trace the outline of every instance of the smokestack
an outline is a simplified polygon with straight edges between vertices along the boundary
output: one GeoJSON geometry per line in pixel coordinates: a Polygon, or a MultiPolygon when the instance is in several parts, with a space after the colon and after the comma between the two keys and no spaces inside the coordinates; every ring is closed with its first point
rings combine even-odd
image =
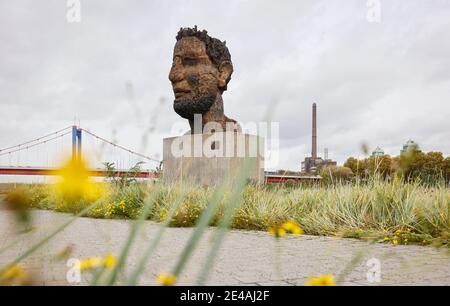
{"type": "Polygon", "coordinates": [[[312,125],[312,153],[311,155],[312,159],[317,159],[317,107],[316,103],[313,103],[312,125]]]}

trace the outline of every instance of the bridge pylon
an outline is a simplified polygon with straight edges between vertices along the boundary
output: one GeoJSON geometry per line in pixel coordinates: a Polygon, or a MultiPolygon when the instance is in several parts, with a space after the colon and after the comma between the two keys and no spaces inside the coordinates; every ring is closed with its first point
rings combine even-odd
{"type": "Polygon", "coordinates": [[[78,126],[74,125],[72,127],[72,159],[75,160],[81,160],[82,154],[82,129],[77,127],[78,126]]]}

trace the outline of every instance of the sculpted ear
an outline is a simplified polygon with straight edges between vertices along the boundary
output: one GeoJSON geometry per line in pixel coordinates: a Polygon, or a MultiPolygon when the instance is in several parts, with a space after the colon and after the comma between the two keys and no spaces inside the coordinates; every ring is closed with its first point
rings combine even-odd
{"type": "Polygon", "coordinates": [[[219,88],[223,89],[221,90],[226,90],[228,81],[229,81],[233,72],[233,67],[230,61],[223,61],[219,66],[218,71],[219,69],[218,84],[219,88]]]}

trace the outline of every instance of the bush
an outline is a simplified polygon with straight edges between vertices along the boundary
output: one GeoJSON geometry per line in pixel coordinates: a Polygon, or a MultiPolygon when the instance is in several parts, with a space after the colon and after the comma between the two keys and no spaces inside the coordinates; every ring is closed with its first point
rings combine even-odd
{"type": "Polygon", "coordinates": [[[353,176],[353,173],[351,169],[346,167],[336,166],[325,166],[327,167],[323,167],[320,171],[320,175],[322,178],[322,183],[326,185],[340,183],[345,183],[350,182],[353,176]]]}

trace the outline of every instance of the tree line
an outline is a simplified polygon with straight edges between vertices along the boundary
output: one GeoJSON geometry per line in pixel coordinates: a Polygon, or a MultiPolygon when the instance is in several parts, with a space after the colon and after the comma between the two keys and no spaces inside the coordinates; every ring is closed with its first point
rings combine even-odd
{"type": "Polygon", "coordinates": [[[324,183],[332,183],[333,180],[340,181],[350,181],[353,179],[358,178],[362,180],[366,180],[376,174],[384,179],[391,179],[395,177],[400,177],[407,181],[419,181],[425,184],[435,184],[443,182],[449,185],[450,179],[450,156],[446,157],[440,152],[422,152],[418,150],[409,150],[399,156],[391,157],[390,155],[374,156],[362,159],[351,157],[347,159],[343,166],[322,167],[319,171],[324,183]]]}

